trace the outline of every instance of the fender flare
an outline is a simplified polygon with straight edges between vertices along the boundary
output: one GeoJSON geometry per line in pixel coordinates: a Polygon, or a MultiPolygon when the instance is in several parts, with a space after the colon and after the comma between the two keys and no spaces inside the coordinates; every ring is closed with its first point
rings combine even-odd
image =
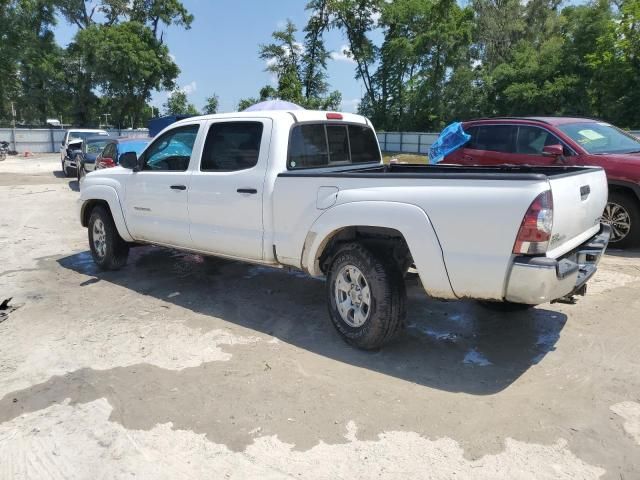
{"type": "Polygon", "coordinates": [[[99,200],[106,202],[108,205],[115,225],[121,238],[126,241],[130,242],[134,241],[133,237],[129,233],[119,197],[115,188],[105,185],[92,185],[82,189],[82,193],[80,213],[80,219],[84,226],[86,226],[83,221],[86,207],[94,201],[99,200]]]}
{"type": "Polygon", "coordinates": [[[307,235],[301,255],[301,267],[311,275],[318,277],[324,275],[320,268],[319,261],[320,255],[331,238],[343,228],[363,226],[395,229],[403,235],[418,270],[423,286],[429,295],[440,298],[456,298],[450,283],[443,256],[443,252],[434,228],[426,212],[417,206],[408,203],[377,201],[362,201],[340,204],[327,210],[315,221],[307,235]]]}

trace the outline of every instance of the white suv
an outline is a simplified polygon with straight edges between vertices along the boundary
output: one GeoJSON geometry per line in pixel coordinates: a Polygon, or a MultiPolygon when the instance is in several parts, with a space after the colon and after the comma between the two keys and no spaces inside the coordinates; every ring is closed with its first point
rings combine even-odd
{"type": "Polygon", "coordinates": [[[69,151],[69,143],[76,139],[83,140],[89,137],[102,135],[109,136],[107,131],[100,129],[73,129],[66,132],[65,136],[60,148],[62,170],[67,178],[73,173],[69,170],[74,170],[78,167],[75,160],[75,155],[71,155],[69,151]]]}

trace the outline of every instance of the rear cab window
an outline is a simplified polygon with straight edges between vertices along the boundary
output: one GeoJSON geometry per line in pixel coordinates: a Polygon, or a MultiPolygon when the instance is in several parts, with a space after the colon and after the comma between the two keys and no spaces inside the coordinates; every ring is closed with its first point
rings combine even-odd
{"type": "Polygon", "coordinates": [[[323,122],[296,124],[292,129],[290,135],[288,159],[287,165],[288,169],[296,169],[315,168],[366,163],[381,163],[381,157],[375,133],[370,127],[364,125],[323,122]]]}

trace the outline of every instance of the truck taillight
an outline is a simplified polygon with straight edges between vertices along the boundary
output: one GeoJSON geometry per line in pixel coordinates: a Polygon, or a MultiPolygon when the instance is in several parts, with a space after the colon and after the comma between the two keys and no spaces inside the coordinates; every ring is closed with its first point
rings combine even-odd
{"type": "Polygon", "coordinates": [[[542,254],[546,252],[551,234],[553,223],[553,199],[551,191],[547,190],[536,197],[525,214],[516,239],[513,249],[513,254],[542,254]]]}

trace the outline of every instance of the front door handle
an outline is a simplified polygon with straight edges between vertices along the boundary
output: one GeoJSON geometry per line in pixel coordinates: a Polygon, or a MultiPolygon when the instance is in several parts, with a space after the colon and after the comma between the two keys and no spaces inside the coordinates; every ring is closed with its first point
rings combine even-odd
{"type": "Polygon", "coordinates": [[[240,188],[236,190],[238,191],[236,192],[243,194],[257,194],[257,189],[247,188],[240,188]]]}
{"type": "Polygon", "coordinates": [[[185,190],[188,188],[184,185],[171,185],[170,188],[176,190],[185,190]]]}

